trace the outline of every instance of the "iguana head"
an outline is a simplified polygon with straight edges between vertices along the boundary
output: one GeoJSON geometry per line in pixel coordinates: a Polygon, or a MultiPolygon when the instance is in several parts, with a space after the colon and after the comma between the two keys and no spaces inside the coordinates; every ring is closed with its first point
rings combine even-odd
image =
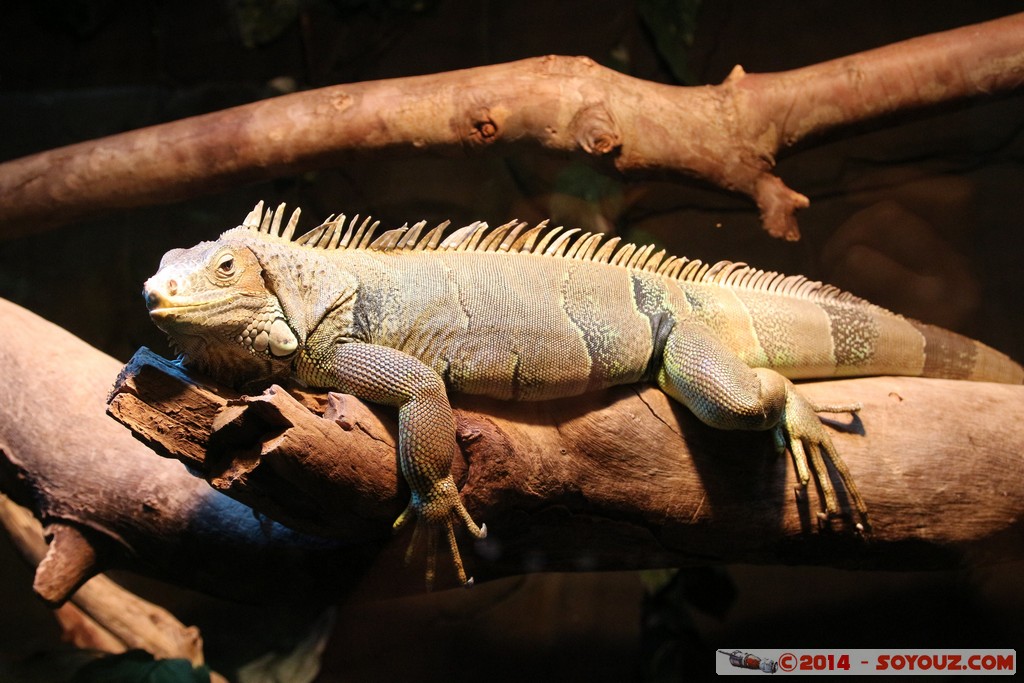
{"type": "Polygon", "coordinates": [[[298,340],[288,323],[277,298],[266,286],[261,265],[253,251],[244,245],[219,242],[204,242],[192,248],[171,250],[163,257],[158,272],[145,283],[144,294],[151,318],[159,328],[168,334],[172,344],[186,356],[186,364],[236,386],[284,375],[289,371],[290,358],[297,349],[298,340]]]}

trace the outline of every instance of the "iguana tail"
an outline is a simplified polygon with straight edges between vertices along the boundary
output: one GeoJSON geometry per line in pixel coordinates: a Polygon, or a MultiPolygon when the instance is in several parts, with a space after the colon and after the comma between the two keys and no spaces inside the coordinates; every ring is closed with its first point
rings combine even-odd
{"type": "Polygon", "coordinates": [[[1017,384],[1024,384],[1024,367],[1002,353],[980,342],[932,325],[909,320],[908,321],[924,338],[924,364],[920,374],[925,377],[933,377],[1017,384]]]}
{"type": "MultiPolygon", "coordinates": [[[[748,364],[768,366],[791,379],[892,375],[917,376],[1018,384],[1024,383],[1024,368],[1004,354],[982,343],[942,328],[908,319],[855,297],[822,287],[821,293],[766,296],[760,292],[736,291],[736,299],[740,305],[734,309],[733,345],[748,364]]],[[[731,305],[727,297],[718,297],[721,307],[731,305]]]]}

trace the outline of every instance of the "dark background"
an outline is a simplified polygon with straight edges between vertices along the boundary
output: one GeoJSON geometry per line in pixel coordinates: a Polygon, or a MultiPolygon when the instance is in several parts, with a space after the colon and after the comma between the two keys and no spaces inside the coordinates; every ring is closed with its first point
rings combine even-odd
{"type": "MultiPolygon", "coordinates": [[[[607,178],[576,162],[521,153],[505,158],[365,160],[344,167],[282,179],[173,205],[125,211],[36,235],[0,242],[0,295],[29,308],[122,360],[142,344],[168,351],[146,315],[139,291],[164,251],[209,239],[240,221],[258,199],[302,205],[306,228],[331,212],[372,213],[390,227],[421,218],[501,223],[512,217],[610,229],[639,241],[658,241],[674,253],[711,261],[723,258],[828,281],[904,314],[964,332],[1024,360],[1021,259],[1024,249],[1024,96],[1016,95],[915,113],[811,141],[781,156],[778,175],[813,202],[799,217],[804,240],[792,245],[765,236],[750,201],[703,186],[607,178]]],[[[1020,11],[1020,2],[834,0],[805,2],[719,0],[462,2],[438,0],[228,1],[184,3],[114,0],[0,3],[0,160],[302,89],[340,83],[431,73],[549,54],[585,55],[641,78],[670,83],[719,83],[737,62],[750,73],[784,70],[1020,11]],[[668,52],[656,46],[672,30],[683,50],[668,52]]],[[[716,649],[1016,647],[1024,641],[1019,562],[932,573],[853,572],[813,568],[732,566],[716,572],[688,572],[689,599],[670,588],[644,608],[644,586],[638,574],[541,575],[503,581],[462,592],[341,608],[320,681],[413,678],[424,680],[630,680],[642,678],[668,654],[667,678],[712,669],[716,649]]],[[[0,655],[9,660],[56,646],[49,615],[30,595],[30,576],[4,541],[1,578],[0,655]]],[[[208,625],[213,665],[231,658],[229,626],[208,625]]],[[[189,598],[177,598],[180,618],[202,620],[189,598]]]]}

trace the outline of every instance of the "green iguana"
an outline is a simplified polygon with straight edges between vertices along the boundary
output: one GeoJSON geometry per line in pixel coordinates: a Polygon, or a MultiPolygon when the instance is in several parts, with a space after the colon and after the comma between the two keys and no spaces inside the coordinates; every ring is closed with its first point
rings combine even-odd
{"type": "Polygon", "coordinates": [[[409,552],[427,530],[427,582],[434,579],[438,534],[445,533],[460,580],[467,582],[454,533],[457,519],[476,537],[485,536],[463,505],[449,468],[457,445],[448,391],[513,400],[540,400],[571,396],[623,383],[652,382],[714,428],[771,431],[777,451],[790,450],[803,486],[813,473],[821,488],[826,519],[842,513],[824,459],[834,466],[864,529],[867,507],[816,412],[855,412],[860,406],[815,406],[803,398],[790,379],[893,374],[1023,383],[1024,369],[1004,355],[976,341],[899,316],[826,284],[728,262],[710,265],[588,233],[511,222],[493,230],[477,222],[444,236],[447,222],[423,234],[424,222],[373,236],[378,223],[338,215],[293,241],[298,209],[282,230],[283,207],[264,213],[261,201],[240,226],[190,249],[168,251],[144,291],[151,317],[193,367],[234,386],[294,376],[307,385],[348,392],[364,400],[399,407],[399,467],[411,490],[411,501],[394,524],[395,530],[418,518],[409,552]]]}

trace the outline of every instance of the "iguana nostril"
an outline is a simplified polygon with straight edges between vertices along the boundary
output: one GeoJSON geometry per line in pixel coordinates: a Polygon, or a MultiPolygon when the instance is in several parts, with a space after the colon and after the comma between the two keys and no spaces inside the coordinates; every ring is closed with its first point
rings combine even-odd
{"type": "MultiPolygon", "coordinates": [[[[149,281],[144,286],[143,291],[143,295],[146,302],[147,308],[151,311],[166,304],[166,296],[159,287],[155,286],[149,281]]],[[[173,293],[169,286],[167,289],[169,293],[173,293]]]]}
{"type": "Polygon", "coordinates": [[[177,294],[177,284],[175,279],[169,279],[166,284],[167,293],[169,296],[173,296],[177,294]]]}

